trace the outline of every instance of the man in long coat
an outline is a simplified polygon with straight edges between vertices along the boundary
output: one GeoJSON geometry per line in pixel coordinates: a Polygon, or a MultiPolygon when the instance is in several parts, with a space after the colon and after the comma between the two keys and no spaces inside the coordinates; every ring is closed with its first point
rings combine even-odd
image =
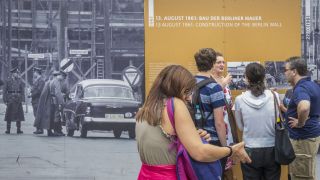
{"type": "MultiPolygon", "coordinates": [[[[37,113],[37,111],[39,103],[40,96],[45,84],[45,82],[43,78],[42,77],[42,71],[40,68],[36,68],[35,66],[33,76],[33,85],[31,89],[31,102],[33,109],[34,116],[36,119],[37,113]]],[[[43,129],[39,128],[37,128],[35,132],[32,133],[36,134],[43,134],[43,129]]]]}
{"type": "Polygon", "coordinates": [[[8,78],[5,82],[5,84],[3,90],[3,100],[7,107],[6,109],[5,118],[4,120],[7,122],[7,129],[5,132],[6,134],[10,134],[11,124],[11,122],[16,122],[17,130],[17,134],[22,134],[21,127],[21,121],[24,121],[24,114],[22,104],[25,100],[24,87],[24,85],[19,75],[20,72],[19,72],[18,68],[14,68],[10,71],[12,76],[8,78]]]}
{"type": "Polygon", "coordinates": [[[35,127],[43,129],[47,129],[48,133],[48,136],[62,136],[64,135],[61,130],[62,129],[61,124],[61,117],[59,112],[59,108],[63,105],[63,98],[61,90],[61,83],[62,77],[59,71],[55,71],[53,74],[54,78],[46,83],[40,97],[37,113],[36,119],[34,125],[35,127]],[[54,132],[53,134],[52,130],[53,128],[54,132]]]}
{"type": "MultiPolygon", "coordinates": [[[[47,81],[45,84],[40,96],[39,101],[38,107],[35,118],[34,127],[38,128],[36,129],[50,129],[52,125],[50,123],[51,104],[51,98],[49,90],[49,87],[50,81],[47,81]]],[[[51,136],[52,134],[51,129],[50,131],[48,130],[48,136],[51,136]]]]}
{"type": "Polygon", "coordinates": [[[54,77],[53,79],[50,83],[50,93],[52,97],[53,101],[52,102],[52,111],[53,109],[52,116],[51,115],[54,126],[53,129],[54,130],[54,134],[58,136],[62,136],[66,135],[62,132],[62,114],[61,116],[62,109],[65,103],[64,98],[64,96],[62,90],[62,84],[64,80],[64,76],[62,71],[57,71],[54,73],[54,77]]]}

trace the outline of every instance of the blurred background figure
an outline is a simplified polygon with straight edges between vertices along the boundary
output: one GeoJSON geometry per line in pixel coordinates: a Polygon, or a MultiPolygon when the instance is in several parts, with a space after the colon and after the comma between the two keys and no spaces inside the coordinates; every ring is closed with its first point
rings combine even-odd
{"type": "MultiPolygon", "coordinates": [[[[33,106],[33,111],[35,119],[36,119],[37,111],[39,103],[40,96],[45,84],[45,82],[42,76],[42,72],[41,68],[39,68],[35,67],[33,70],[33,84],[31,88],[31,93],[30,97],[32,98],[31,100],[32,108],[33,106]]],[[[43,130],[41,128],[37,128],[35,132],[32,133],[36,134],[43,134],[43,130]]]]}
{"type": "Polygon", "coordinates": [[[61,84],[61,90],[63,97],[63,101],[64,99],[63,105],[61,107],[60,111],[61,121],[62,125],[65,125],[66,121],[65,117],[63,115],[63,110],[64,106],[67,102],[68,101],[70,100],[69,93],[70,95],[70,87],[67,76],[67,73],[61,70],[60,69],[60,73],[62,77],[61,84]]]}

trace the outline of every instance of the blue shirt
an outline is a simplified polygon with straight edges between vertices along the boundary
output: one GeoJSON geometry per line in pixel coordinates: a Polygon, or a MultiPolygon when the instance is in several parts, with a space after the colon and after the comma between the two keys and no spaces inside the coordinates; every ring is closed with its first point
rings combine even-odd
{"type": "Polygon", "coordinates": [[[320,136],[320,100],[320,88],[316,83],[312,82],[310,77],[306,77],[306,78],[301,79],[295,86],[293,90],[293,94],[289,104],[288,109],[286,115],[286,120],[290,138],[293,139],[301,139],[314,138],[320,136]],[[310,102],[310,110],[309,117],[310,117],[305,123],[304,127],[300,128],[290,128],[288,125],[289,118],[287,117],[291,117],[298,118],[297,113],[297,109],[298,103],[303,100],[306,100],[310,102]]]}
{"type": "Polygon", "coordinates": [[[283,101],[284,106],[287,108],[288,108],[288,106],[292,97],[293,89],[288,89],[285,94],[283,101]]]}
{"type": "MultiPolygon", "coordinates": [[[[283,106],[284,104],[285,108],[288,108],[288,106],[292,97],[293,91],[293,89],[288,89],[285,94],[283,101],[283,106]]],[[[281,110],[281,112],[284,118],[285,116],[286,118],[285,114],[286,116],[286,112],[282,112],[281,110]]]]}
{"type": "MultiPolygon", "coordinates": [[[[219,140],[214,121],[213,109],[225,106],[224,95],[222,88],[219,84],[215,83],[210,83],[200,89],[200,92],[201,106],[204,112],[204,118],[208,117],[205,123],[204,128],[208,133],[210,133],[212,140],[216,141],[219,140]]],[[[208,77],[204,76],[195,76],[197,83],[203,80],[208,79],[208,77]]]]}

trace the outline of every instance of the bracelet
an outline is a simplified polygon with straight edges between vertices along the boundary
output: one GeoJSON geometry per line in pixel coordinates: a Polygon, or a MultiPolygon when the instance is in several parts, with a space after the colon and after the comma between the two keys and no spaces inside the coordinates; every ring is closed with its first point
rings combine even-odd
{"type": "Polygon", "coordinates": [[[224,146],[230,149],[230,153],[225,157],[228,157],[232,156],[233,152],[232,148],[229,146],[224,146]]]}

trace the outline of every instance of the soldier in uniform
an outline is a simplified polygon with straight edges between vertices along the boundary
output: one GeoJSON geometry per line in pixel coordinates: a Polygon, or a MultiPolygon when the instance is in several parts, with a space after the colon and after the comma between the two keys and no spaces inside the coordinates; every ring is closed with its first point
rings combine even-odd
{"type": "MultiPolygon", "coordinates": [[[[36,119],[40,96],[45,84],[45,82],[42,76],[42,72],[41,68],[39,68],[35,67],[33,70],[33,85],[31,89],[31,101],[33,109],[33,111],[35,119],[36,119]]],[[[39,127],[35,127],[37,128],[35,132],[32,133],[36,134],[43,134],[43,129],[39,127]]]]}
{"type": "Polygon", "coordinates": [[[5,84],[3,90],[3,100],[7,107],[6,109],[5,118],[4,120],[7,122],[7,129],[5,132],[6,134],[10,134],[11,124],[11,122],[16,122],[17,130],[17,134],[22,134],[21,127],[21,121],[24,121],[24,114],[22,104],[25,100],[24,89],[24,85],[19,75],[19,73],[20,73],[18,68],[14,68],[10,71],[12,76],[8,78],[5,82],[5,84]]]}

